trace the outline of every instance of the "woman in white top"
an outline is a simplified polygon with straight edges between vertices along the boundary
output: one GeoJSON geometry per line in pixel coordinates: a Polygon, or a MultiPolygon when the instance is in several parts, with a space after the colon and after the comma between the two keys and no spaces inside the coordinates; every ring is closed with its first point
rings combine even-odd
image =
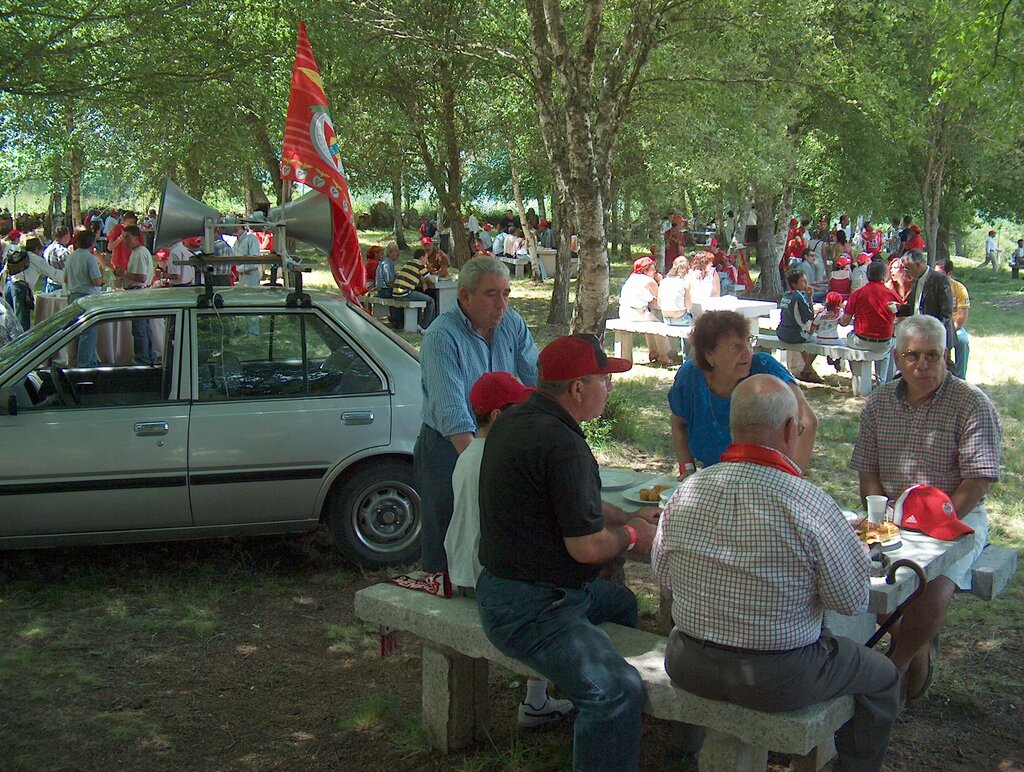
{"type": "Polygon", "coordinates": [[[714,257],[710,252],[701,251],[694,254],[690,260],[690,269],[686,276],[686,310],[692,313],[694,304],[698,304],[711,297],[720,297],[720,281],[713,261],[714,257]]]}
{"type": "Polygon", "coordinates": [[[659,303],[664,320],[667,324],[675,326],[690,326],[693,322],[692,314],[688,313],[685,299],[687,282],[686,277],[690,267],[687,257],[680,256],[675,259],[667,275],[661,282],[659,286],[659,303]]]}
{"type": "MultiPolygon", "coordinates": [[[[634,260],[633,271],[624,284],[620,292],[619,303],[620,318],[626,321],[661,321],[661,317],[654,310],[657,306],[659,289],[657,279],[654,259],[648,255],[634,260]]],[[[669,345],[666,337],[652,334],[646,334],[650,363],[673,364],[668,355],[669,345]]]]}

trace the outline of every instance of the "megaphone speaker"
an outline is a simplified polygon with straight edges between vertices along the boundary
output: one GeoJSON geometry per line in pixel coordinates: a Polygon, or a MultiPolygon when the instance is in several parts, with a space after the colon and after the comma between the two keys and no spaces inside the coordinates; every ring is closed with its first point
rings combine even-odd
{"type": "Polygon", "coordinates": [[[286,231],[288,236],[310,244],[326,254],[330,254],[333,240],[333,223],[330,200],[323,194],[315,190],[311,190],[299,198],[280,207],[271,208],[267,219],[273,222],[286,221],[286,231]]]}
{"type": "Polygon", "coordinates": [[[160,204],[156,229],[154,250],[169,246],[179,239],[204,235],[205,218],[220,219],[220,213],[215,209],[191,197],[166,176],[163,181],[160,204]]]}

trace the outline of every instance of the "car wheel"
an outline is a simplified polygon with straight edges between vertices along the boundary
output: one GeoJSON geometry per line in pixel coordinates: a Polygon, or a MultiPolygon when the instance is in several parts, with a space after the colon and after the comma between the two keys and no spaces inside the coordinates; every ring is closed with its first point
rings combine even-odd
{"type": "Polygon", "coordinates": [[[364,466],[350,476],[339,481],[330,503],[330,525],[336,547],[341,551],[362,565],[370,568],[415,562],[419,556],[419,540],[421,524],[421,505],[419,496],[414,487],[412,465],[398,461],[388,461],[364,466]]]}

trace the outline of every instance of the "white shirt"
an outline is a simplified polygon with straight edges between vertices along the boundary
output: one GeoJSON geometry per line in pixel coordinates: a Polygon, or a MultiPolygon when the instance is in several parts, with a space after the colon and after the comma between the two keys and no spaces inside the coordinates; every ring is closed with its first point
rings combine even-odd
{"type": "Polygon", "coordinates": [[[44,260],[53,267],[59,269],[63,269],[66,263],[66,259],[70,251],[69,247],[55,240],[50,243],[44,250],[43,255],[44,260]]]}
{"type": "Polygon", "coordinates": [[[673,277],[669,276],[663,279],[659,286],[659,305],[663,312],[678,312],[685,311],[685,300],[686,276],[673,277]]]}
{"type": "Polygon", "coordinates": [[[64,281],[64,272],[53,267],[42,258],[34,253],[27,253],[29,257],[29,265],[21,272],[17,274],[11,274],[10,279],[17,281],[24,281],[34,290],[41,276],[47,276],[56,283],[63,285],[64,281]]]}
{"type": "Polygon", "coordinates": [[[173,245],[169,251],[164,270],[166,276],[172,286],[189,285],[193,284],[195,280],[195,268],[191,265],[176,265],[175,261],[190,260],[193,256],[185,244],[180,240],[173,245]]]}
{"type": "Polygon", "coordinates": [[[144,246],[140,245],[133,250],[130,255],[126,273],[131,274],[139,274],[147,277],[144,282],[140,283],[125,277],[124,282],[125,289],[139,289],[148,287],[152,284],[154,271],[154,262],[151,252],[144,246]]]}
{"type": "Polygon", "coordinates": [[[482,569],[479,559],[480,525],[479,496],[479,474],[486,438],[475,437],[459,457],[453,472],[452,481],[454,496],[454,511],[444,541],[448,562],[449,575],[452,583],[460,587],[475,588],[482,569]]]}
{"type": "Polygon", "coordinates": [[[998,251],[997,242],[996,238],[992,236],[989,236],[986,241],[986,254],[994,253],[998,251]]]}
{"type": "Polygon", "coordinates": [[[471,214],[468,218],[466,225],[467,229],[470,234],[475,234],[480,231],[479,223],[475,215],[471,214]]]}
{"type": "Polygon", "coordinates": [[[637,273],[631,273],[622,287],[619,300],[620,310],[626,308],[638,311],[647,310],[651,301],[656,298],[649,288],[649,284],[652,280],[648,275],[637,273]]]}
{"type": "MultiPolygon", "coordinates": [[[[235,257],[254,256],[259,256],[261,252],[258,239],[250,231],[246,230],[237,238],[233,248],[235,257]]],[[[239,273],[239,284],[250,287],[259,287],[262,264],[241,263],[237,265],[239,273]]]]}
{"type": "Polygon", "coordinates": [[[111,230],[119,223],[119,219],[112,215],[108,215],[105,219],[103,223],[103,235],[108,236],[111,230]]]}

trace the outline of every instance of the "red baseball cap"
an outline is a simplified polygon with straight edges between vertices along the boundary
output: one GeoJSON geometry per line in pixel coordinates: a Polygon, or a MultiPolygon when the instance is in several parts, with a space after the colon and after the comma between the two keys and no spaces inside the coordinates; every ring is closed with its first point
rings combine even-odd
{"type": "Polygon", "coordinates": [[[632,368],[632,362],[625,359],[606,356],[596,336],[585,334],[559,337],[547,345],[541,352],[538,359],[538,367],[540,378],[551,381],[563,381],[576,379],[592,375],[603,375],[628,371],[632,368]]]}
{"type": "Polygon", "coordinates": [[[958,518],[953,504],[949,496],[941,490],[932,486],[916,485],[905,490],[896,502],[894,509],[894,522],[899,526],[908,530],[917,531],[941,540],[950,541],[966,534],[974,533],[974,529],[958,518]]]}
{"type": "Polygon", "coordinates": [[[826,306],[834,306],[832,307],[840,306],[843,302],[843,296],[839,292],[831,291],[826,294],[825,301],[826,306]]]}
{"type": "Polygon", "coordinates": [[[851,259],[847,256],[844,255],[837,258],[836,263],[839,266],[844,268],[851,266],[851,259]]]}
{"type": "Polygon", "coordinates": [[[857,265],[866,265],[871,261],[872,257],[872,253],[866,252],[862,252],[857,255],[857,265]]]}
{"type": "Polygon", "coordinates": [[[432,245],[432,239],[429,237],[425,236],[421,238],[421,245],[432,245]]]}
{"type": "Polygon", "coordinates": [[[22,233],[21,230],[13,229],[8,232],[7,236],[10,241],[13,241],[21,237],[22,233]]]}
{"type": "Polygon", "coordinates": [[[526,401],[535,389],[526,387],[517,379],[509,373],[501,371],[486,373],[479,378],[470,390],[469,399],[473,410],[476,415],[485,415],[496,409],[500,409],[510,405],[520,404],[526,401]]]}
{"type": "Polygon", "coordinates": [[[538,227],[548,227],[550,223],[546,220],[540,220],[538,224],[538,227]]]}
{"type": "Polygon", "coordinates": [[[914,224],[916,225],[911,225],[910,230],[915,233],[921,233],[921,229],[918,225],[914,224]]]}
{"type": "Polygon", "coordinates": [[[493,229],[493,225],[490,223],[485,223],[483,227],[485,229],[483,230],[488,230],[488,231],[493,229]]]}

